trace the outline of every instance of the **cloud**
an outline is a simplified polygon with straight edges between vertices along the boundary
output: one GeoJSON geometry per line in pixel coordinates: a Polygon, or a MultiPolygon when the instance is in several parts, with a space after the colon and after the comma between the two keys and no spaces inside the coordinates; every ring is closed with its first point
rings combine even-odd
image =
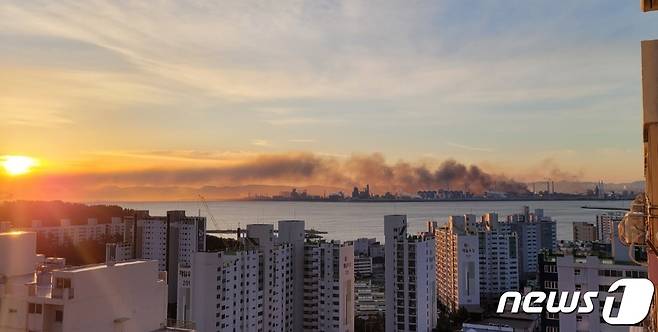
{"type": "Polygon", "coordinates": [[[253,139],[251,142],[252,145],[260,147],[268,147],[272,145],[270,141],[263,139],[253,139]]]}
{"type": "Polygon", "coordinates": [[[0,181],[0,192],[19,198],[49,197],[53,199],[109,199],[101,196],[101,192],[112,192],[112,199],[120,192],[130,193],[130,199],[137,197],[136,188],[143,188],[144,199],[150,199],[158,188],[174,193],[204,186],[226,187],[231,186],[261,185],[278,186],[284,185],[307,186],[316,185],[341,189],[348,191],[354,186],[369,184],[376,192],[383,193],[387,191],[413,193],[417,190],[439,188],[480,192],[493,189],[517,192],[526,190],[524,185],[506,177],[487,172],[476,165],[467,165],[449,159],[434,167],[420,163],[400,160],[394,163],[388,163],[382,154],[353,155],[344,158],[308,153],[288,153],[284,154],[263,154],[227,162],[219,162],[214,165],[205,163],[194,167],[182,166],[165,168],[161,166],[143,169],[49,174],[38,174],[16,181],[0,181]]]}
{"type": "Polygon", "coordinates": [[[290,139],[289,142],[294,143],[315,143],[316,141],[315,139],[301,138],[297,139],[290,139]]]}
{"type": "Polygon", "coordinates": [[[468,151],[487,152],[494,152],[495,150],[491,148],[483,147],[479,147],[462,144],[451,142],[446,142],[446,144],[461,149],[470,150],[468,151]]]}

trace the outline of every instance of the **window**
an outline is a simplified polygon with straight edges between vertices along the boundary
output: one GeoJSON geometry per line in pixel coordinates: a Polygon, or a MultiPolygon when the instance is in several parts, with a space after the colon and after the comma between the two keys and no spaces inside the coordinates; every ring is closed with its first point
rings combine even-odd
{"type": "Polygon", "coordinates": [[[574,275],[577,276],[581,275],[581,270],[579,269],[574,269],[574,275]]]}
{"type": "Polygon", "coordinates": [[[41,314],[42,312],[42,304],[29,303],[28,306],[28,313],[33,314],[41,314]]]}
{"type": "Polygon", "coordinates": [[[59,310],[56,310],[55,313],[55,322],[63,322],[63,311],[59,310]]]}

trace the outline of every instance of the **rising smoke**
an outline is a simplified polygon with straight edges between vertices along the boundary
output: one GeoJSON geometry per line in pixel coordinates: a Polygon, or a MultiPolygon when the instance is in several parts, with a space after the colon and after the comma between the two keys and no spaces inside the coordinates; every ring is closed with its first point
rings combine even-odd
{"type": "Polygon", "coordinates": [[[304,186],[315,185],[343,188],[348,191],[354,186],[369,184],[376,192],[383,193],[387,191],[413,193],[419,190],[433,190],[440,189],[463,190],[479,193],[486,191],[526,192],[526,185],[503,176],[489,173],[475,165],[466,165],[450,159],[434,167],[423,164],[414,164],[402,160],[391,164],[387,163],[382,154],[355,155],[345,158],[323,156],[311,153],[291,153],[283,154],[260,155],[228,164],[219,164],[215,167],[165,168],[95,173],[91,172],[85,173],[50,175],[39,180],[49,184],[62,184],[71,187],[87,188],[91,187],[110,186],[118,188],[135,187],[147,187],[153,190],[160,188],[204,186],[238,186],[251,184],[304,186]]]}

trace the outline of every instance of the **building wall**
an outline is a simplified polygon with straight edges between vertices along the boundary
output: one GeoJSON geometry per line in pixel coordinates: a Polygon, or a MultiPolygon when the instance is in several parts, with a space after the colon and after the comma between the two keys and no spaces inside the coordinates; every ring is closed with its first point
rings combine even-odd
{"type": "Polygon", "coordinates": [[[292,248],[292,266],[293,272],[292,276],[293,290],[293,297],[292,301],[293,309],[293,331],[303,331],[304,287],[303,283],[304,277],[304,250],[305,224],[303,220],[282,220],[278,222],[278,239],[280,243],[289,243],[292,248]]]}
{"type": "Polygon", "coordinates": [[[346,244],[322,242],[318,243],[307,243],[305,249],[305,255],[304,304],[304,331],[335,331],[345,332],[354,331],[354,247],[350,244],[346,244]]]}
{"type": "Polygon", "coordinates": [[[407,236],[407,220],[405,215],[390,215],[385,217],[385,261],[386,331],[430,331],[436,323],[436,288],[435,243],[432,235],[407,236]]]}
{"type": "Polygon", "coordinates": [[[573,241],[594,241],[598,240],[598,233],[595,225],[590,223],[582,222],[573,222],[573,241]]]}
{"type": "Polygon", "coordinates": [[[177,320],[195,321],[197,331],[263,331],[263,294],[259,284],[259,271],[261,255],[258,251],[248,250],[228,254],[223,252],[197,252],[193,254],[191,266],[186,268],[181,267],[178,288],[177,320]]]}
{"type": "MultiPolygon", "coordinates": [[[[559,331],[609,331],[628,330],[628,327],[616,327],[608,325],[601,320],[601,313],[606,297],[611,296],[616,298],[615,302],[619,303],[623,293],[608,294],[607,290],[612,283],[621,278],[647,277],[647,271],[646,267],[630,264],[620,264],[608,259],[600,259],[594,256],[584,257],[562,256],[542,257],[543,269],[539,278],[541,290],[546,292],[555,291],[579,291],[583,294],[589,291],[599,291],[598,300],[593,301],[594,309],[592,313],[586,314],[573,313],[569,314],[555,314],[543,313],[542,326],[543,331],[551,331],[551,327],[559,327],[559,331]]],[[[616,309],[613,309],[612,315],[616,316],[616,309]]]]}
{"type": "Polygon", "coordinates": [[[479,263],[479,241],[476,233],[465,229],[464,218],[451,217],[446,226],[434,230],[436,246],[436,270],[437,294],[439,302],[450,311],[455,311],[463,306],[478,306],[480,302],[479,263]]]}
{"type": "Polygon", "coordinates": [[[263,325],[264,331],[292,331],[293,308],[292,299],[293,294],[292,269],[292,246],[287,243],[283,243],[279,244],[274,234],[274,227],[270,224],[249,224],[247,227],[247,240],[253,245],[257,246],[262,253],[261,264],[261,270],[263,294],[263,325]]]}

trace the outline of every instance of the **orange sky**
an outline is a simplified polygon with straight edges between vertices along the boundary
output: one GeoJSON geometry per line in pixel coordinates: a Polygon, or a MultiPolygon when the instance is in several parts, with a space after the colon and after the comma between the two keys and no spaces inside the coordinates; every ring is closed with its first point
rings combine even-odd
{"type": "Polygon", "coordinates": [[[658,29],[658,21],[622,0],[589,0],[559,4],[516,1],[471,3],[458,0],[420,2],[410,7],[406,2],[368,3],[341,1],[326,3],[283,1],[268,4],[245,1],[163,1],[154,6],[137,3],[58,1],[47,5],[11,0],[0,3],[0,156],[25,155],[40,161],[29,174],[17,176],[0,175],[0,199],[33,198],[63,199],[154,198],[166,191],[186,197],[202,186],[289,185],[318,185],[334,189],[369,182],[390,190],[407,190],[410,183],[378,183],[386,174],[369,174],[359,169],[356,160],[376,159],[379,170],[395,169],[399,177],[423,166],[432,171],[448,160],[478,167],[494,178],[521,181],[567,180],[628,182],[642,179],[641,115],[639,41],[658,29]],[[273,164],[288,168],[288,172],[259,167],[273,164]]]}

